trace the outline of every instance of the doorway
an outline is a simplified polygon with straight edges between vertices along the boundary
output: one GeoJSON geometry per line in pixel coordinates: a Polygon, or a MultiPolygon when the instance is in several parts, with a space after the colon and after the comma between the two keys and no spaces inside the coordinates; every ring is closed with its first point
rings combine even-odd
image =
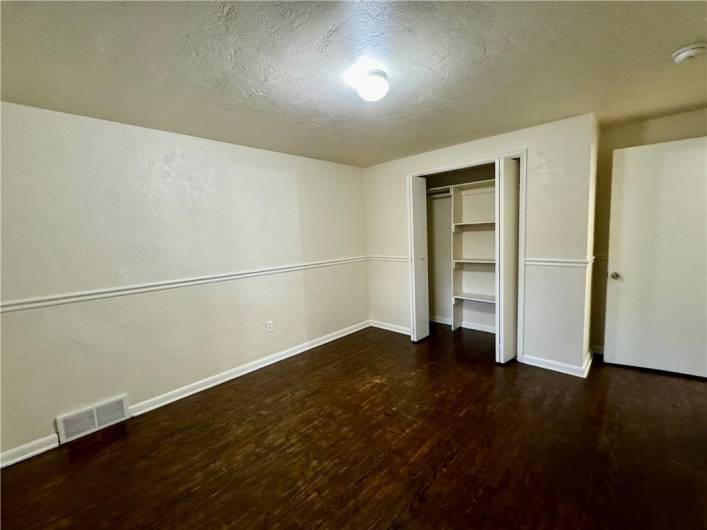
{"type": "Polygon", "coordinates": [[[411,340],[420,341],[429,334],[429,320],[449,325],[453,331],[461,327],[496,334],[496,361],[503,363],[517,356],[522,350],[522,310],[524,217],[518,214],[524,210],[525,153],[508,156],[463,167],[409,176],[408,180],[410,245],[411,340]]]}

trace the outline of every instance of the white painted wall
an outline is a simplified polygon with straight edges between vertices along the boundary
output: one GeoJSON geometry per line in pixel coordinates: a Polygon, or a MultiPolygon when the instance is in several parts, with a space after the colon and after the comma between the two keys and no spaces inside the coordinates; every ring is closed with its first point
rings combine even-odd
{"type": "Polygon", "coordinates": [[[591,342],[594,349],[599,351],[603,350],[605,320],[609,234],[612,170],[612,156],[615,149],[660,143],[698,137],[707,136],[707,108],[601,129],[600,135],[597,179],[597,195],[595,252],[596,258],[593,279],[591,331],[591,342]]]}
{"type": "MultiPolygon", "coordinates": [[[[524,149],[528,150],[528,197],[526,254],[529,258],[586,260],[591,243],[592,152],[596,137],[595,119],[590,114],[362,169],[94,119],[2,103],[2,304],[148,283],[343,258],[370,258],[302,270],[2,313],[2,451],[51,435],[55,416],[125,391],[135,404],[369,319],[409,328],[408,230],[405,179],[408,174],[434,171],[524,149]],[[265,319],[275,320],[275,332],[264,333],[265,319]]],[[[525,351],[555,368],[582,366],[588,298],[587,267],[550,266],[541,261],[527,264],[525,351]]]]}
{"type": "MultiPolygon", "coordinates": [[[[364,255],[363,184],[359,168],[33,108],[2,103],[2,303],[16,300],[338,258],[359,257],[364,255]]],[[[125,391],[133,404],[368,319],[368,267],[364,260],[314,269],[2,313],[2,451],[53,433],[53,417],[125,391]],[[274,319],[275,332],[265,334],[265,319],[274,319]]]]}
{"type": "MultiPolygon", "coordinates": [[[[593,246],[593,195],[595,187],[595,162],[598,128],[593,114],[576,117],[429,152],[370,167],[365,170],[366,241],[369,255],[408,255],[406,181],[407,175],[429,173],[495,158],[506,153],[528,150],[527,169],[525,253],[530,262],[525,264],[526,281],[525,310],[526,323],[524,331],[525,361],[580,374],[587,359],[590,285],[589,276],[593,246]]],[[[404,262],[377,263],[369,276],[370,318],[384,320],[407,327],[410,319],[408,265],[404,262]]]]}

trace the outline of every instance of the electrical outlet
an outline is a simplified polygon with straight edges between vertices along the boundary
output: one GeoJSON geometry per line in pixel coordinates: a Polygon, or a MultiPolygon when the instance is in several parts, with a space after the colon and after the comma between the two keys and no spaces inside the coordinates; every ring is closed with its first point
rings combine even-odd
{"type": "Polygon", "coordinates": [[[265,328],[266,332],[272,332],[274,329],[274,325],[272,320],[267,320],[265,324],[265,328]]]}

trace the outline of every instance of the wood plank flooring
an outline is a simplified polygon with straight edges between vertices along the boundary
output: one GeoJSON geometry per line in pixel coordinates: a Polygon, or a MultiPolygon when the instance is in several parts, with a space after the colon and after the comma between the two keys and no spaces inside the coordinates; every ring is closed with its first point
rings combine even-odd
{"type": "Polygon", "coordinates": [[[587,381],[515,363],[500,367],[493,362],[493,337],[484,333],[433,326],[431,338],[415,346],[406,336],[370,328],[175,403],[2,471],[2,526],[3,530],[47,528],[294,528],[653,529],[707,529],[707,383],[703,380],[595,364],[587,381]]]}

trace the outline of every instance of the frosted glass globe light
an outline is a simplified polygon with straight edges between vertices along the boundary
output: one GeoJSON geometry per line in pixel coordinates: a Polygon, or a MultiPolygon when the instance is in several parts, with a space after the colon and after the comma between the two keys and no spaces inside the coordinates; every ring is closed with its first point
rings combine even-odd
{"type": "Polygon", "coordinates": [[[366,101],[373,102],[382,99],[387,93],[389,89],[389,83],[385,72],[378,70],[369,70],[357,81],[356,86],[357,91],[360,97],[366,101]]]}

